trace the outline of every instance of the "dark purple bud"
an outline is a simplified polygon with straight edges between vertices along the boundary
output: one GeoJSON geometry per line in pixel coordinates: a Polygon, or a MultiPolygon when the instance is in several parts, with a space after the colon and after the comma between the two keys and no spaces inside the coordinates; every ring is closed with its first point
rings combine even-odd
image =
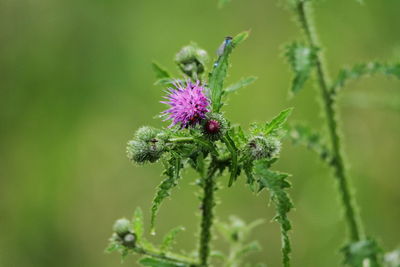
{"type": "Polygon", "coordinates": [[[220,123],[218,121],[214,120],[211,120],[207,121],[207,122],[205,126],[206,132],[210,134],[215,134],[219,132],[221,127],[220,123]]]}

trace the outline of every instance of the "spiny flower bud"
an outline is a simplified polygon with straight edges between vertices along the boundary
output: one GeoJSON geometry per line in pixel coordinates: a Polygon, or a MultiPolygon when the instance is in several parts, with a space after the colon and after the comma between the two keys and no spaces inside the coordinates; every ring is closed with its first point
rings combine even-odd
{"type": "Polygon", "coordinates": [[[113,231],[120,237],[122,238],[127,234],[131,231],[130,230],[131,224],[129,220],[125,218],[121,218],[116,221],[113,227],[113,231]]]}
{"type": "Polygon", "coordinates": [[[226,132],[228,128],[228,123],[221,113],[209,113],[207,115],[206,113],[206,118],[203,123],[202,128],[203,133],[209,140],[213,141],[221,139],[226,132]]]}
{"type": "Polygon", "coordinates": [[[129,233],[125,235],[122,242],[124,246],[132,248],[135,247],[136,239],[136,235],[133,233],[129,233]]]}
{"type": "Polygon", "coordinates": [[[270,159],[275,157],[279,154],[281,146],[280,142],[277,138],[273,137],[255,136],[249,141],[248,146],[248,151],[251,157],[256,160],[265,158],[270,159]]]}
{"type": "Polygon", "coordinates": [[[175,61],[183,73],[194,79],[198,79],[198,75],[204,72],[205,68],[205,64],[207,63],[208,59],[208,55],[206,51],[202,49],[195,43],[191,43],[190,45],[184,47],[177,53],[175,57],[175,61]]]}
{"type": "Polygon", "coordinates": [[[133,161],[138,163],[153,162],[157,161],[166,150],[166,146],[165,141],[167,137],[163,132],[154,128],[145,126],[141,128],[136,132],[134,140],[129,141],[127,147],[127,155],[129,159],[133,161]]]}

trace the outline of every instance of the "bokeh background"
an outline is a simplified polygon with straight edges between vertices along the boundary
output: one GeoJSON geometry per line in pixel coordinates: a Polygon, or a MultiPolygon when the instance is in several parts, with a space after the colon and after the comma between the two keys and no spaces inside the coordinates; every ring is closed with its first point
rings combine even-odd
{"type": "MultiPolygon", "coordinates": [[[[123,216],[130,217],[137,205],[143,207],[147,219],[155,187],[161,181],[159,165],[136,167],[125,158],[125,144],[138,127],[145,124],[155,126],[166,125],[153,117],[165,108],[159,101],[163,95],[162,88],[153,85],[154,79],[150,64],[154,59],[177,74],[172,58],[182,46],[194,40],[212,55],[225,36],[251,28],[251,37],[232,55],[232,67],[228,81],[233,82],[244,76],[253,75],[260,77],[256,83],[232,97],[225,111],[230,120],[246,125],[254,121],[268,120],[285,107],[295,107],[291,121],[308,121],[317,128],[323,128],[316,89],[309,83],[295,99],[289,99],[288,90],[291,74],[282,57],[282,45],[301,36],[290,14],[276,1],[253,1],[235,0],[223,9],[218,9],[215,0],[118,0],[0,0],[0,266],[8,267],[85,266],[120,266],[120,255],[104,253],[114,220],[123,216]]],[[[380,77],[374,77],[350,84],[343,93],[340,102],[345,147],[350,162],[349,167],[367,233],[378,238],[386,250],[400,245],[400,181],[399,177],[400,125],[400,82],[380,77]]],[[[341,258],[337,250],[344,242],[345,230],[334,181],[326,167],[310,152],[286,142],[277,168],[293,174],[291,194],[297,209],[290,214],[294,227],[292,234],[294,266],[338,266],[341,258]]],[[[400,32],[400,2],[395,0],[368,1],[363,5],[347,0],[318,2],[315,14],[331,73],[336,74],[341,66],[376,59],[386,61],[399,56],[400,32]]],[[[274,213],[273,207],[268,207],[267,195],[255,196],[239,182],[233,189],[219,191],[218,217],[225,221],[233,213],[248,221],[266,217],[267,222],[256,230],[253,236],[261,242],[264,251],[253,256],[251,262],[263,261],[272,266],[280,266],[280,248],[279,225],[270,221],[274,213]]],[[[159,214],[158,232],[162,234],[174,226],[183,225],[188,230],[180,235],[178,248],[193,249],[198,226],[196,191],[193,172],[186,172],[178,189],[174,190],[172,200],[166,200],[159,214]]],[[[123,266],[136,266],[136,258],[131,256],[123,266]]]]}

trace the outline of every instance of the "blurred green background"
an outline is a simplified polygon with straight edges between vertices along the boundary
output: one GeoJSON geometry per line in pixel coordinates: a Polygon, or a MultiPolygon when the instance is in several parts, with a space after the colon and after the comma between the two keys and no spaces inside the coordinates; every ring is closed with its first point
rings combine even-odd
{"type": "MultiPolygon", "coordinates": [[[[147,217],[155,186],[160,182],[160,165],[133,166],[125,157],[125,144],[139,126],[146,124],[157,126],[166,125],[154,117],[166,107],[159,103],[163,88],[153,86],[154,77],[149,63],[154,59],[176,72],[172,57],[183,46],[194,40],[212,55],[225,36],[251,28],[251,38],[234,52],[229,81],[234,82],[243,76],[254,75],[260,77],[256,83],[232,97],[225,111],[231,120],[247,126],[250,122],[268,120],[285,107],[295,106],[292,121],[308,120],[317,128],[323,127],[317,96],[318,92],[310,83],[294,100],[287,97],[291,75],[282,57],[282,44],[299,37],[299,32],[288,11],[283,9],[277,1],[255,1],[235,0],[223,9],[218,9],[215,0],[128,0],[0,0],[0,266],[8,267],[85,266],[120,266],[119,254],[103,254],[114,220],[123,216],[130,217],[135,207],[142,206],[147,217]]],[[[345,147],[351,163],[349,167],[367,233],[378,237],[386,250],[400,245],[400,195],[399,162],[400,140],[400,82],[379,77],[349,84],[340,101],[345,147]]],[[[294,227],[293,234],[293,266],[339,266],[338,248],[343,244],[345,232],[334,181],[326,167],[310,152],[286,142],[277,168],[293,174],[291,192],[297,209],[290,214],[294,227]]],[[[341,66],[374,59],[387,60],[400,52],[400,2],[396,0],[367,1],[364,6],[348,0],[327,0],[319,2],[315,13],[321,39],[325,45],[331,73],[335,75],[341,66]]],[[[263,261],[272,266],[280,266],[280,248],[279,225],[269,221],[274,213],[273,207],[267,207],[267,195],[255,197],[239,182],[233,189],[219,191],[220,204],[217,209],[219,219],[225,220],[233,213],[248,221],[262,217],[268,221],[253,234],[263,245],[263,252],[254,255],[253,262],[263,261]]],[[[195,249],[195,234],[198,228],[196,189],[192,184],[195,178],[192,172],[186,172],[178,189],[174,190],[173,199],[165,202],[160,211],[158,227],[160,234],[177,225],[184,225],[188,230],[180,235],[178,248],[195,249]]],[[[136,266],[136,258],[131,256],[123,266],[136,266]]]]}

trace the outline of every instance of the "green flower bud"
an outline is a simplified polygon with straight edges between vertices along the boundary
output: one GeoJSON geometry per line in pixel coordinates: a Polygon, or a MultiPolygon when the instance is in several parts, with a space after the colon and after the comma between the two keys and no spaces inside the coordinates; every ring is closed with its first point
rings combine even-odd
{"type": "Polygon", "coordinates": [[[150,162],[152,163],[158,160],[166,150],[166,140],[168,139],[168,135],[157,129],[150,127],[141,127],[135,134],[135,139],[128,142],[127,149],[127,157],[131,160],[135,162],[140,163],[150,162]]]}
{"type": "Polygon", "coordinates": [[[203,133],[209,140],[214,141],[221,139],[224,136],[228,129],[228,123],[226,119],[224,118],[222,114],[218,113],[208,113],[207,115],[206,113],[206,118],[203,122],[202,125],[202,129],[203,133]]]}
{"type": "Polygon", "coordinates": [[[184,47],[177,53],[175,57],[175,61],[183,73],[196,80],[198,79],[198,75],[202,74],[205,70],[205,66],[208,60],[208,55],[206,51],[202,49],[195,43],[191,43],[190,45],[184,47]]]}
{"type": "Polygon", "coordinates": [[[134,248],[135,247],[136,239],[136,235],[133,233],[129,233],[125,235],[122,242],[124,246],[131,248],[134,248]]]}
{"type": "Polygon", "coordinates": [[[273,137],[255,136],[249,142],[247,146],[247,149],[251,157],[256,160],[265,158],[270,159],[278,156],[279,152],[280,152],[281,144],[279,140],[277,138],[273,137]]]}
{"type": "Polygon", "coordinates": [[[136,131],[135,135],[135,139],[146,142],[152,141],[151,140],[156,137],[156,135],[160,133],[161,131],[152,127],[147,126],[143,126],[136,131]]]}
{"type": "Polygon", "coordinates": [[[122,219],[117,220],[114,225],[113,227],[113,231],[120,237],[122,238],[127,234],[130,232],[131,224],[129,220],[125,218],[120,218],[122,219]]]}

